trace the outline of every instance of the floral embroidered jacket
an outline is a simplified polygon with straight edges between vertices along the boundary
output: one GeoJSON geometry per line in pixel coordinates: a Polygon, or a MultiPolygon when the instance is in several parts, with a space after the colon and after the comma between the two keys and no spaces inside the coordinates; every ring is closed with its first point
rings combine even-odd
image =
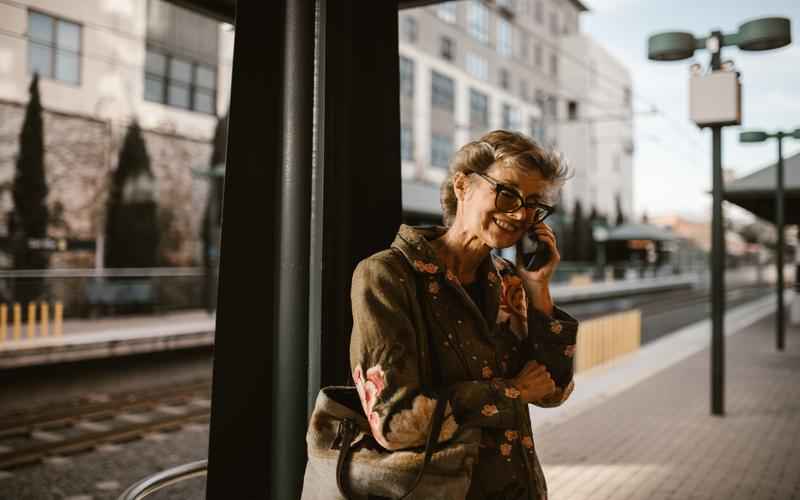
{"type": "Polygon", "coordinates": [[[547,497],[546,484],[535,450],[528,407],[508,380],[515,376],[529,359],[546,365],[557,386],[556,393],[536,405],[544,407],[557,406],[567,399],[573,388],[573,367],[577,322],[557,307],[551,317],[533,309],[512,263],[491,255],[479,266],[478,277],[484,295],[480,311],[453,274],[442,266],[428,241],[443,234],[444,228],[414,228],[403,225],[391,248],[373,255],[359,263],[353,275],[352,290],[353,329],[350,350],[352,374],[375,439],[386,449],[394,450],[424,445],[435,402],[432,394],[422,394],[419,368],[428,361],[417,358],[416,329],[427,328],[442,383],[450,388],[450,405],[440,438],[449,439],[463,426],[479,426],[483,430],[478,464],[474,468],[468,499],[543,500],[547,497]]]}

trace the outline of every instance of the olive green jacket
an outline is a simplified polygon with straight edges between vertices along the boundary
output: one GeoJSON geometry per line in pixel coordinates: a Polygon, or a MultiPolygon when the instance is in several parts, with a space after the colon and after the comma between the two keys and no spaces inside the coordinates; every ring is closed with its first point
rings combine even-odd
{"type": "Polygon", "coordinates": [[[556,307],[551,318],[534,309],[512,264],[492,255],[481,264],[477,276],[483,292],[483,311],[478,308],[451,272],[443,267],[428,241],[443,234],[444,228],[414,228],[403,225],[391,247],[360,262],[353,275],[352,290],[353,329],[350,350],[352,374],[375,440],[386,449],[394,450],[424,445],[435,400],[431,390],[423,392],[421,376],[432,361],[419,358],[416,332],[425,328],[434,350],[429,354],[438,370],[439,381],[451,389],[450,405],[440,438],[449,439],[462,427],[478,426],[483,430],[478,463],[474,467],[468,499],[543,500],[547,497],[545,480],[536,454],[528,407],[508,380],[514,377],[529,359],[545,364],[557,385],[556,393],[536,405],[546,407],[557,406],[567,399],[573,388],[573,360],[578,322],[556,307]]]}

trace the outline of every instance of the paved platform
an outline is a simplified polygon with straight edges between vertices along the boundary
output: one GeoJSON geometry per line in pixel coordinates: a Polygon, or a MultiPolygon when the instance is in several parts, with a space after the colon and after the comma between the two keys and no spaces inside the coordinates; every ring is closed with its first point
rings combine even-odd
{"type": "Polygon", "coordinates": [[[572,399],[559,409],[534,409],[534,437],[548,482],[551,500],[579,500],[766,499],[781,500],[800,499],[800,327],[787,325],[785,352],[775,349],[774,300],[765,299],[731,312],[727,317],[725,417],[710,416],[710,325],[701,323],[649,345],[637,353],[577,378],[572,399]]]}
{"type": "Polygon", "coordinates": [[[213,345],[215,321],[206,311],[195,310],[147,316],[120,317],[88,320],[65,319],[62,336],[35,337],[0,342],[0,369],[119,356],[142,353],[213,345]]]}

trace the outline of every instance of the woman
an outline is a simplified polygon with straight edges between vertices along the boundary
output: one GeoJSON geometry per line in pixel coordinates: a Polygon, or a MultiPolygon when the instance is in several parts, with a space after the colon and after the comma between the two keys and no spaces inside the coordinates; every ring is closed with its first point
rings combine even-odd
{"type": "Polygon", "coordinates": [[[441,191],[446,227],[423,228],[401,227],[391,248],[363,260],[354,271],[352,287],[353,331],[350,350],[352,374],[375,440],[389,451],[424,445],[435,401],[420,390],[419,369],[427,360],[416,359],[415,329],[427,327],[442,383],[450,388],[450,406],[439,439],[449,439],[461,428],[477,426],[482,430],[479,458],[473,469],[468,499],[546,499],[546,485],[536,454],[527,404],[549,407],[561,404],[573,390],[572,369],[577,321],[553,305],[548,284],[560,259],[553,231],[541,221],[553,210],[549,203],[568,176],[559,158],[520,134],[498,130],[462,147],[455,156],[441,191]],[[510,262],[492,255],[490,250],[511,247],[530,230],[551,250],[551,259],[541,270],[530,272],[516,269],[510,262]]]}

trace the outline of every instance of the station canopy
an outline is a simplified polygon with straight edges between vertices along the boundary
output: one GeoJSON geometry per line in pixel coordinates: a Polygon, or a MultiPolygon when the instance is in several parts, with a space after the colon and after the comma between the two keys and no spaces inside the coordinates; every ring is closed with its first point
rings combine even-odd
{"type": "MultiPolygon", "coordinates": [[[[731,181],[724,189],[724,199],[749,211],[760,218],[775,223],[775,203],[777,175],[777,165],[773,164],[744,177],[731,181]]],[[[800,224],[800,152],[790,157],[784,159],[784,218],[785,224],[800,224]]]]}
{"type": "Polygon", "coordinates": [[[670,241],[676,239],[677,236],[670,230],[663,227],[650,224],[638,223],[627,223],[609,229],[609,233],[606,241],[627,241],[638,240],[661,241],[670,241]]]}

